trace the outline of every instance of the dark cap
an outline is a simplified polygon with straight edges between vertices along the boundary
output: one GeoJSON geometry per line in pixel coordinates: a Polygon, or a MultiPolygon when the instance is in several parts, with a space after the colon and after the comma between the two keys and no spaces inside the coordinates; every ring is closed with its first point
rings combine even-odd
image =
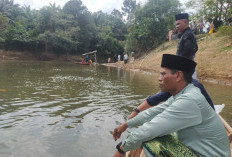
{"type": "Polygon", "coordinates": [[[193,74],[195,70],[196,65],[197,65],[194,61],[184,57],[170,54],[163,54],[161,65],[161,67],[164,67],[170,69],[174,69],[182,71],[188,73],[193,74]]]}
{"type": "Polygon", "coordinates": [[[189,17],[188,13],[182,13],[175,15],[176,22],[178,20],[184,19],[188,19],[189,17]]]}

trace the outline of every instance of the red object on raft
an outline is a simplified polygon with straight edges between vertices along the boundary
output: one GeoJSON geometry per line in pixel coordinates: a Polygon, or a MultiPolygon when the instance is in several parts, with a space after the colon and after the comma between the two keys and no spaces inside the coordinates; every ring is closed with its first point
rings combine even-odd
{"type": "Polygon", "coordinates": [[[73,62],[76,64],[86,65],[90,65],[92,63],[82,61],[80,62],[73,62]]]}

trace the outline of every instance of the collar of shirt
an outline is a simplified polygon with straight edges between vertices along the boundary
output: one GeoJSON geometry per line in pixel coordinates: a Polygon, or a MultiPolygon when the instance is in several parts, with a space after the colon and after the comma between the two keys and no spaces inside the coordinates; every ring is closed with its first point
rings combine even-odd
{"type": "Polygon", "coordinates": [[[180,95],[184,93],[186,89],[190,88],[190,87],[194,85],[191,84],[186,85],[179,93],[178,93],[174,96],[173,97],[174,100],[180,96],[180,95]]]}
{"type": "Polygon", "coordinates": [[[181,38],[183,34],[187,31],[190,31],[188,30],[192,31],[191,30],[190,27],[187,27],[184,31],[184,32],[183,32],[179,34],[178,33],[178,38],[181,38]]]}

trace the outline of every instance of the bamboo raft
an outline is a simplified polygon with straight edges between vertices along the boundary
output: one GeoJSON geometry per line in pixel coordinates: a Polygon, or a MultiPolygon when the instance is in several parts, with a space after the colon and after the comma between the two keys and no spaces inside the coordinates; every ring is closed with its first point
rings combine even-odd
{"type": "MultiPolygon", "coordinates": [[[[231,153],[232,151],[232,129],[230,125],[218,114],[218,115],[222,122],[227,132],[228,138],[229,138],[231,153]]],[[[142,149],[143,148],[138,148],[138,149],[130,151],[126,153],[126,157],[146,157],[142,149]]],[[[224,107],[223,105],[222,109],[219,109],[221,110],[216,113],[219,113],[224,107]]],[[[232,153],[231,156],[232,157],[232,153]]]]}

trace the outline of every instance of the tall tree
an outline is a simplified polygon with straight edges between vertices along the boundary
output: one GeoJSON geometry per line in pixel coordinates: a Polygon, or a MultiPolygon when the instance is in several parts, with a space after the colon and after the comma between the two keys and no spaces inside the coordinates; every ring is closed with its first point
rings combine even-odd
{"type": "Polygon", "coordinates": [[[123,17],[123,15],[119,10],[115,9],[111,12],[111,15],[119,19],[122,19],[123,17]]]}
{"type": "Polygon", "coordinates": [[[84,6],[81,0],[71,0],[65,4],[63,8],[63,10],[66,14],[70,14],[74,16],[74,18],[78,19],[79,21],[81,17],[81,16],[89,12],[86,6],[84,6]]]}
{"type": "Polygon", "coordinates": [[[136,9],[136,0],[124,0],[123,5],[123,7],[121,8],[123,12],[123,14],[126,18],[126,20],[130,22],[131,21],[132,21],[134,17],[133,14],[134,16],[133,12],[134,13],[136,9]]]}
{"type": "Polygon", "coordinates": [[[0,12],[5,16],[11,19],[12,20],[16,19],[17,17],[17,16],[21,15],[22,11],[19,6],[18,4],[14,4],[14,0],[1,0],[0,3],[0,12]]]}
{"type": "Polygon", "coordinates": [[[174,27],[174,15],[181,10],[179,10],[180,4],[178,0],[149,0],[145,5],[136,11],[135,22],[135,23],[130,29],[130,31],[127,37],[126,46],[126,48],[125,46],[127,52],[134,51],[139,52],[148,50],[156,47],[160,44],[165,41],[167,34],[168,27],[169,28],[174,27]]]}
{"type": "Polygon", "coordinates": [[[96,33],[94,22],[90,12],[88,10],[86,6],[84,6],[81,0],[71,0],[65,4],[63,8],[64,13],[68,14],[73,15],[74,19],[78,21],[78,25],[80,28],[78,39],[79,39],[79,47],[81,52],[83,53],[87,52],[91,50],[91,44],[93,41],[95,37],[95,31],[96,33]]]}

